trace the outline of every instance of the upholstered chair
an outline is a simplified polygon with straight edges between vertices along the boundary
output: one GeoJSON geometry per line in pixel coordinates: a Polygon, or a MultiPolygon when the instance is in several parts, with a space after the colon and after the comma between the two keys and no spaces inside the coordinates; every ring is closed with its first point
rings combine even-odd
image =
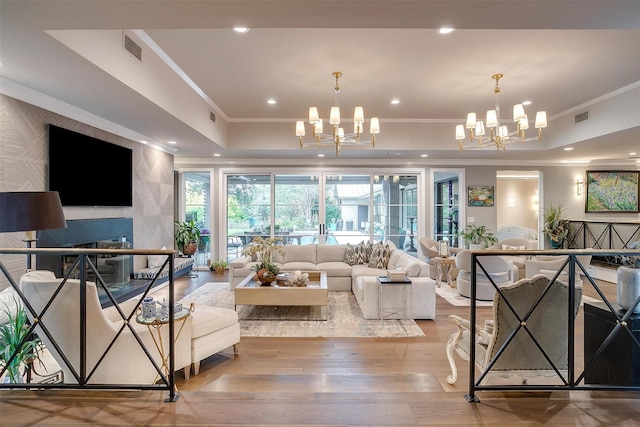
{"type": "MultiPolygon", "coordinates": [[[[489,250],[508,250],[512,251],[517,250],[534,250],[538,249],[538,241],[521,237],[507,237],[499,241],[495,244],[487,248],[489,250]]],[[[525,255],[503,255],[503,258],[510,261],[518,267],[519,273],[518,278],[521,279],[525,277],[530,277],[525,274],[525,261],[532,257],[525,255]]]]}
{"type": "MultiPolygon", "coordinates": [[[[484,273],[479,264],[476,268],[476,299],[489,301],[493,300],[495,292],[494,285],[502,285],[512,283],[518,280],[518,267],[511,262],[498,255],[486,255],[484,256],[479,256],[478,260],[487,271],[488,275],[484,273]]],[[[465,249],[460,251],[456,256],[456,265],[459,270],[457,278],[457,290],[460,295],[470,298],[471,294],[472,278],[471,274],[472,266],[470,250],[465,249]]]]}
{"type": "MultiPolygon", "coordinates": [[[[532,277],[538,274],[543,274],[550,278],[552,278],[558,275],[558,279],[568,283],[569,279],[569,267],[568,262],[565,266],[567,259],[567,255],[560,255],[558,256],[538,256],[525,262],[525,271],[526,277],[532,277]]],[[[591,261],[592,255],[578,255],[575,259],[587,270],[591,261]]],[[[585,274],[577,263],[575,269],[575,280],[576,286],[582,286],[582,280],[580,276],[585,274]]]]}
{"type": "MultiPolygon", "coordinates": [[[[86,321],[84,325],[80,325],[80,281],[68,279],[44,313],[41,314],[63,279],[56,278],[53,272],[41,270],[35,270],[22,275],[19,285],[28,302],[39,317],[36,332],[63,371],[65,382],[78,383],[74,373],[80,374],[80,345],[81,327],[86,328],[86,374],[90,376],[88,384],[153,384],[159,378],[159,374],[141,347],[128,327],[122,328],[124,320],[115,307],[101,308],[95,283],[86,282],[86,321]],[[109,349],[111,342],[121,329],[123,330],[109,349]],[[44,332],[43,327],[50,333],[51,338],[44,332]],[[65,362],[65,358],[69,361],[69,365],[65,362]]],[[[181,332],[175,342],[175,369],[191,368],[191,338],[192,320],[190,316],[185,319],[181,332]]],[[[153,336],[157,331],[143,324],[136,323],[135,316],[129,324],[135,331],[158,366],[162,367],[161,358],[153,336]]],[[[165,355],[168,354],[169,329],[166,324],[160,330],[165,348],[165,355]]],[[[133,301],[119,305],[126,318],[132,312],[135,306],[133,301]]],[[[176,321],[176,336],[182,321],[176,321]]],[[[33,322],[34,315],[27,309],[29,318],[33,322]]]]}
{"type": "MultiPolygon", "coordinates": [[[[430,278],[436,280],[438,275],[437,270],[437,265],[431,260],[434,258],[440,256],[438,248],[438,242],[431,238],[427,237],[420,237],[418,240],[420,252],[424,259],[429,265],[430,269],[429,274],[430,278]]],[[[456,255],[462,249],[455,247],[449,247],[449,255],[456,255]]],[[[453,266],[450,274],[451,278],[455,280],[459,270],[453,266]]]]}
{"type": "MultiPolygon", "coordinates": [[[[448,383],[453,384],[457,381],[457,370],[454,358],[454,351],[464,360],[469,361],[471,344],[475,345],[475,366],[483,373],[489,365],[495,361],[482,380],[481,384],[489,384],[497,377],[505,377],[516,376],[519,383],[524,383],[529,378],[538,376],[555,377],[560,381],[554,367],[566,378],[568,366],[568,305],[569,289],[567,284],[558,280],[552,282],[546,275],[537,275],[532,278],[523,279],[517,282],[500,286],[493,303],[493,318],[476,327],[476,335],[471,338],[471,324],[469,320],[456,315],[449,315],[449,322],[457,328],[447,342],[446,352],[453,373],[447,377],[448,383]],[[509,337],[514,334],[512,341],[509,337]],[[502,353],[502,346],[506,344],[502,353]]],[[[582,294],[582,288],[576,288],[574,312],[570,316],[575,317],[578,311],[582,294]]]]}

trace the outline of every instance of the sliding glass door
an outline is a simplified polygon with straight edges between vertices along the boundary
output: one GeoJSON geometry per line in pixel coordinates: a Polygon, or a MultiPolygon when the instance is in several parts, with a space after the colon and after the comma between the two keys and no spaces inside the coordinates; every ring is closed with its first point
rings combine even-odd
{"type": "Polygon", "coordinates": [[[400,248],[410,252],[416,252],[418,229],[418,196],[417,175],[319,173],[315,174],[274,173],[268,174],[230,174],[226,175],[228,258],[233,259],[243,253],[241,248],[257,236],[266,237],[279,236],[288,244],[301,244],[322,243],[331,244],[358,243],[364,240],[371,241],[391,240],[400,248]]]}

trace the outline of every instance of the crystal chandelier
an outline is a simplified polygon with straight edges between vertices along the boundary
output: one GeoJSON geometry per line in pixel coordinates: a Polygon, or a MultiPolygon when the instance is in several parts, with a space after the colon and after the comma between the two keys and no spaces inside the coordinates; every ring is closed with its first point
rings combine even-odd
{"type": "Polygon", "coordinates": [[[509,131],[508,126],[500,124],[500,116],[499,95],[500,91],[499,80],[504,75],[499,73],[492,76],[495,81],[495,85],[494,92],[496,96],[496,100],[495,109],[487,111],[485,122],[476,119],[476,112],[468,113],[467,118],[466,125],[457,125],[455,136],[459,143],[460,150],[467,149],[475,149],[490,146],[494,146],[498,149],[505,150],[508,143],[529,141],[534,139],[541,140],[542,134],[542,128],[547,127],[547,117],[545,111],[538,111],[536,114],[535,127],[538,131],[537,137],[531,137],[527,138],[525,132],[529,127],[529,122],[523,104],[517,104],[513,106],[513,120],[516,124],[516,131],[509,131]],[[469,129],[470,135],[469,140],[466,144],[463,142],[465,138],[465,128],[469,129]],[[485,128],[489,128],[489,136],[485,137],[486,132],[485,128]]]}
{"type": "Polygon", "coordinates": [[[335,78],[335,88],[334,86],[335,99],[334,106],[331,108],[329,122],[332,127],[332,133],[323,133],[323,121],[319,116],[317,107],[309,107],[309,123],[312,127],[312,134],[313,140],[308,142],[302,140],[305,135],[306,135],[304,121],[296,121],[296,136],[299,137],[300,149],[310,145],[321,146],[335,146],[336,155],[340,155],[342,146],[347,145],[360,145],[371,144],[375,148],[375,140],[376,134],[380,133],[379,119],[375,116],[370,119],[369,133],[372,135],[371,140],[364,140],[364,116],[363,107],[357,105],[354,110],[353,123],[354,128],[352,133],[345,133],[344,128],[340,127],[340,108],[338,105],[338,96],[340,92],[339,79],[343,74],[337,71],[332,73],[335,78]]]}

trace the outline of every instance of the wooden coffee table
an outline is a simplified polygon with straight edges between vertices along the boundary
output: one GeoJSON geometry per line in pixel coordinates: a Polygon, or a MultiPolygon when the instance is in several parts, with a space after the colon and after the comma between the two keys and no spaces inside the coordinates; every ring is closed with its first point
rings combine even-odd
{"type": "Polygon", "coordinates": [[[284,286],[279,285],[275,282],[269,286],[262,286],[257,279],[256,273],[252,273],[245,278],[235,287],[234,294],[236,310],[238,305],[286,306],[321,306],[322,320],[327,320],[327,309],[328,293],[326,272],[322,271],[310,271],[307,286],[303,287],[284,286]]]}

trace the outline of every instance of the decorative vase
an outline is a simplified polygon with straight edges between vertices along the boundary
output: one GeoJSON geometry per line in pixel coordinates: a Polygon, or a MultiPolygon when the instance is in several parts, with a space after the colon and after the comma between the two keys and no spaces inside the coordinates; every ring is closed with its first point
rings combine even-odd
{"type": "Polygon", "coordinates": [[[197,243],[195,242],[191,242],[185,245],[184,244],[183,253],[186,257],[187,256],[193,255],[197,250],[197,243]]]}
{"type": "Polygon", "coordinates": [[[215,270],[216,273],[219,274],[224,274],[225,270],[225,267],[216,267],[215,270]]]}
{"type": "MultiPolygon", "coordinates": [[[[631,307],[640,294],[640,269],[621,266],[617,270],[617,304],[624,309],[627,310],[631,307]]],[[[633,313],[640,313],[640,303],[633,308],[633,313]]]]}

